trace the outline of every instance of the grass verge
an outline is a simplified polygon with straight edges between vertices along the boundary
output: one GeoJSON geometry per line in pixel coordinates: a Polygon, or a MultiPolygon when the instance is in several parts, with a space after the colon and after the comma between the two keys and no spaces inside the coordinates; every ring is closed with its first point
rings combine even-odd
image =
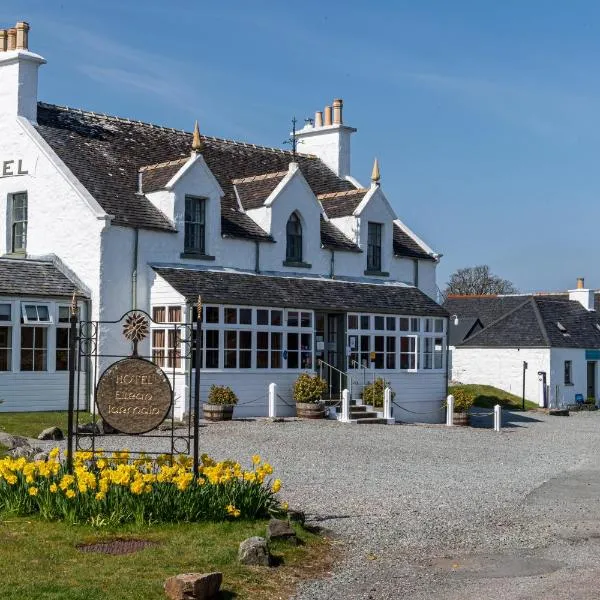
{"type": "MultiPolygon", "coordinates": [[[[10,434],[33,438],[37,438],[41,431],[49,427],[58,426],[66,435],[67,429],[68,411],[56,411],[54,412],[0,412],[0,431],[4,431],[10,434]]],[[[79,412],[79,424],[92,421],[92,414],[85,412],[79,412]]]]}
{"type": "Polygon", "coordinates": [[[224,576],[221,599],[230,598],[256,600],[286,598],[290,596],[301,579],[320,577],[329,570],[332,562],[331,544],[325,536],[298,527],[297,532],[302,543],[297,546],[279,543],[273,550],[279,566],[275,568],[246,567],[237,564],[238,544],[247,537],[265,534],[266,522],[233,522],[166,525],[147,527],[128,526],[117,529],[95,529],[89,526],[71,526],[61,522],[49,522],[34,518],[4,516],[0,522],[0,597],[4,600],[25,600],[41,598],[48,600],[158,600],[164,599],[163,584],[166,578],[179,573],[222,571],[224,576]],[[135,553],[117,556],[78,551],[76,545],[108,541],[117,538],[130,538],[150,540],[159,544],[135,553]]]}
{"type": "MultiPolygon", "coordinates": [[[[469,391],[475,395],[474,406],[478,407],[492,409],[494,405],[499,404],[504,408],[512,410],[520,410],[522,407],[522,398],[513,394],[492,386],[475,384],[462,384],[449,387],[449,394],[453,394],[453,390],[459,389],[464,389],[469,391]]],[[[537,408],[537,404],[526,400],[524,409],[528,410],[537,408]]]]}

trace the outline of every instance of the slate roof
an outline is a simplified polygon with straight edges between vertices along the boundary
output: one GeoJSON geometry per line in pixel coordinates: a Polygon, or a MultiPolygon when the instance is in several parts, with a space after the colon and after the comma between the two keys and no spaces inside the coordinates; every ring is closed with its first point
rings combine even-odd
{"type": "Polygon", "coordinates": [[[303,307],[316,310],[357,311],[426,316],[447,316],[446,311],[439,305],[417,288],[399,285],[366,284],[326,279],[300,278],[234,273],[230,272],[172,268],[156,266],[152,268],[190,302],[196,302],[199,294],[204,302],[243,305],[286,307],[303,307]]]}
{"type": "Polygon", "coordinates": [[[450,315],[457,315],[461,319],[465,317],[479,318],[484,327],[497,320],[507,313],[523,303],[527,298],[527,296],[515,295],[517,296],[497,296],[493,295],[479,296],[454,296],[450,295],[443,304],[450,315]]]}
{"type": "MultiPolygon", "coordinates": [[[[600,348],[600,315],[594,311],[587,311],[579,302],[570,300],[565,296],[515,296],[495,297],[509,301],[504,303],[495,302],[494,308],[514,306],[495,320],[487,322],[484,328],[468,337],[460,346],[465,347],[501,347],[505,348],[524,347],[596,348],[600,348]],[[564,331],[559,328],[558,323],[563,327],[564,331]]],[[[444,306],[452,315],[457,305],[446,302],[444,306]]],[[[485,305],[481,298],[473,297],[473,305],[485,305]]],[[[464,297],[460,299],[463,304],[469,301],[464,297]]],[[[490,311],[483,317],[489,319],[490,311]]],[[[489,308],[494,303],[490,303],[484,308],[489,308]]]]}
{"type": "Polygon", "coordinates": [[[183,158],[152,165],[144,166],[139,169],[141,176],[141,188],[144,194],[164,189],[167,184],[187,162],[190,156],[183,158]]]}
{"type": "Polygon", "coordinates": [[[9,258],[1,257],[0,262],[0,296],[4,296],[69,297],[75,292],[81,297],[82,291],[50,261],[19,258],[9,258]]]}
{"type": "Polygon", "coordinates": [[[351,216],[362,201],[368,190],[363,188],[359,188],[340,192],[335,192],[317,195],[317,196],[329,218],[338,218],[346,216],[351,216]]]}
{"type": "Polygon", "coordinates": [[[238,179],[234,179],[233,182],[239,200],[244,210],[248,210],[258,208],[262,206],[268,197],[288,173],[288,171],[282,171],[280,172],[271,173],[238,179]]]}
{"type": "MultiPolygon", "coordinates": [[[[192,140],[191,133],[79,110],[39,103],[37,129],[46,141],[107,213],[114,215],[114,225],[173,231],[175,226],[146,198],[137,192],[139,170],[144,167],[189,157],[192,140]]],[[[222,233],[231,237],[271,240],[268,234],[239,209],[232,180],[276,172],[286,171],[293,157],[292,152],[204,136],[203,156],[225,193],[222,203],[222,233]]],[[[297,155],[296,160],[314,194],[352,190],[354,186],[349,182],[336,176],[321,160],[309,155],[297,155]]],[[[150,190],[165,184],[176,171],[173,166],[159,169],[148,178],[148,171],[143,176],[150,190]]]]}
{"type": "Polygon", "coordinates": [[[454,319],[450,318],[449,335],[449,343],[451,346],[455,346],[463,342],[467,338],[472,335],[477,331],[483,328],[483,326],[478,318],[474,317],[464,317],[459,319],[458,324],[454,325],[454,319]]]}
{"type": "Polygon", "coordinates": [[[428,260],[436,260],[428,253],[411,237],[404,231],[400,227],[397,223],[394,223],[393,234],[393,240],[394,256],[416,258],[428,260]]]}
{"type": "Polygon", "coordinates": [[[321,242],[323,248],[339,251],[363,252],[358,245],[357,245],[348,238],[335,226],[321,216],[320,222],[321,242]]]}

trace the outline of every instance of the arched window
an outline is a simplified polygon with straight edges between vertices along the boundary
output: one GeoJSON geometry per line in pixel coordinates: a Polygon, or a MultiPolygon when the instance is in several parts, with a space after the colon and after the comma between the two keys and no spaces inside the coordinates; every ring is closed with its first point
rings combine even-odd
{"type": "Polygon", "coordinates": [[[287,223],[286,230],[287,237],[286,260],[290,262],[302,262],[302,228],[299,216],[294,211],[291,215],[287,223]]]}

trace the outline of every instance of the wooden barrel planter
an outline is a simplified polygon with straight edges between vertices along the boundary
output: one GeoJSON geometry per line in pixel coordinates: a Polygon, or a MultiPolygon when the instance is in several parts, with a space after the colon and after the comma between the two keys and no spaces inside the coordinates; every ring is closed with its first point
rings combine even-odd
{"type": "Polygon", "coordinates": [[[297,413],[297,417],[301,418],[310,419],[320,419],[325,417],[325,409],[324,405],[320,402],[314,403],[305,403],[297,402],[296,405],[297,413]]]}
{"type": "Polygon", "coordinates": [[[453,424],[456,426],[468,426],[470,423],[470,416],[468,412],[453,412],[453,424]]]}
{"type": "Polygon", "coordinates": [[[212,421],[228,421],[232,420],[234,405],[228,404],[229,405],[209,404],[204,403],[203,406],[203,416],[205,420],[212,421]]]}

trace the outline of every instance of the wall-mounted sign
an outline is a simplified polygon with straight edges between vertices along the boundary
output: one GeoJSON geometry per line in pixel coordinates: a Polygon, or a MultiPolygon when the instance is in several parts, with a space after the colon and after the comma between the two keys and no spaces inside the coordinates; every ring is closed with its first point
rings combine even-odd
{"type": "Polygon", "coordinates": [[[5,160],[0,160],[0,178],[29,175],[29,172],[25,165],[25,161],[22,159],[9,159],[5,160]]]}
{"type": "Polygon", "coordinates": [[[585,354],[586,360],[600,360],[600,350],[586,350],[585,354]]]}
{"type": "Polygon", "coordinates": [[[325,345],[324,341],[317,341],[316,344],[316,350],[318,351],[322,351],[325,349],[325,345]]]}
{"type": "Polygon", "coordinates": [[[145,433],[154,429],[163,422],[168,415],[172,404],[172,390],[170,382],[164,372],[152,362],[138,358],[126,358],[111,365],[101,376],[96,389],[96,401],[99,413],[106,422],[114,428],[123,433],[136,434],[145,433]]]}

